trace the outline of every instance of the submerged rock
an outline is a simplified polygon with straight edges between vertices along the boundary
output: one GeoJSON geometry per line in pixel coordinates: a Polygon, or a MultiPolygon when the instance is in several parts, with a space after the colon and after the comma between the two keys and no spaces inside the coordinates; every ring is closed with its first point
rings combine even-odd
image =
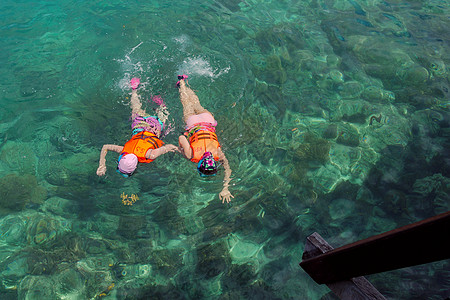
{"type": "Polygon", "coordinates": [[[41,204],[47,196],[46,189],[38,185],[36,177],[32,175],[26,174],[22,176],[19,176],[15,174],[10,174],[1,178],[0,183],[0,210],[13,211],[19,211],[24,209],[29,203],[41,204]]]}
{"type": "Polygon", "coordinates": [[[1,219],[0,220],[0,236],[2,237],[2,241],[10,245],[24,245],[26,242],[26,230],[27,218],[23,217],[18,214],[11,214],[1,219]]]}
{"type": "Polygon", "coordinates": [[[55,291],[59,298],[60,299],[82,299],[86,297],[85,293],[84,280],[79,272],[73,269],[66,269],[59,273],[52,276],[55,280],[56,285],[55,286],[55,291]]]}
{"type": "Polygon", "coordinates": [[[29,244],[35,244],[40,245],[50,243],[56,240],[57,236],[63,232],[70,230],[70,223],[62,219],[58,219],[47,216],[43,214],[36,214],[31,216],[28,223],[27,232],[27,240],[29,244]]]}
{"type": "Polygon", "coordinates": [[[196,268],[196,273],[203,276],[207,279],[214,277],[225,271],[230,267],[231,263],[231,259],[228,254],[228,247],[224,241],[220,241],[213,244],[202,245],[197,248],[197,256],[198,262],[196,268]]]}
{"type": "Polygon", "coordinates": [[[30,275],[23,278],[19,285],[18,290],[19,299],[58,299],[58,298],[55,292],[55,282],[51,277],[47,276],[34,276],[30,275]]]}
{"type": "Polygon", "coordinates": [[[111,258],[103,255],[104,256],[93,257],[89,257],[85,259],[80,260],[76,263],[76,267],[77,271],[81,274],[84,280],[84,284],[87,296],[87,298],[92,298],[100,293],[110,286],[113,281],[112,273],[110,269],[113,264],[111,258]]]}
{"type": "Polygon", "coordinates": [[[436,214],[440,213],[444,213],[450,209],[450,178],[446,177],[439,173],[421,179],[417,179],[414,183],[413,187],[413,191],[418,194],[430,201],[436,214]]]}
{"type": "Polygon", "coordinates": [[[344,145],[348,146],[355,147],[359,146],[360,140],[359,134],[357,128],[349,124],[340,124],[338,132],[338,135],[337,142],[344,145]]]}
{"type": "Polygon", "coordinates": [[[341,179],[341,174],[338,168],[330,164],[325,164],[315,171],[311,173],[313,182],[314,180],[314,186],[320,190],[326,193],[330,192],[334,189],[336,185],[341,179]]]}
{"type": "Polygon", "coordinates": [[[336,83],[340,83],[344,82],[344,75],[338,70],[332,70],[328,73],[327,77],[331,80],[336,83]]]}
{"type": "MultiPolygon", "coordinates": [[[[272,287],[272,284],[267,284],[265,280],[261,278],[258,278],[258,279],[251,283],[251,285],[244,290],[244,298],[247,299],[266,299],[281,300],[281,298],[277,297],[272,287]]],[[[269,273],[274,271],[270,270],[269,273]]]]}
{"type": "Polygon", "coordinates": [[[447,71],[447,67],[445,63],[442,59],[429,56],[418,57],[421,64],[421,65],[428,69],[432,77],[444,78],[446,77],[448,73],[447,71]]]}
{"type": "Polygon", "coordinates": [[[176,203],[172,201],[161,201],[160,206],[154,211],[152,215],[155,222],[162,227],[167,227],[171,232],[176,233],[180,233],[184,234],[187,232],[184,219],[180,216],[178,212],[178,208],[176,203]]]}
{"type": "Polygon", "coordinates": [[[183,265],[182,261],[183,259],[182,251],[177,249],[165,249],[163,250],[155,250],[151,251],[149,258],[153,269],[158,271],[165,276],[172,277],[181,270],[181,268],[183,265]]]}
{"type": "Polygon", "coordinates": [[[223,224],[217,224],[217,225],[210,227],[206,228],[206,229],[203,234],[203,241],[205,242],[218,239],[226,236],[233,231],[231,227],[223,224]]]}
{"type": "MultiPolygon", "coordinates": [[[[238,290],[248,285],[250,281],[255,278],[255,267],[250,264],[232,264],[226,276],[222,277],[222,284],[228,291],[234,290],[238,290]]],[[[227,299],[222,297],[221,299],[227,299]]]]}
{"type": "Polygon", "coordinates": [[[339,67],[342,59],[338,56],[334,54],[329,54],[328,56],[327,54],[326,60],[329,67],[339,67]]]}
{"type": "Polygon", "coordinates": [[[387,91],[377,86],[369,86],[364,89],[364,90],[361,95],[362,98],[372,102],[379,101],[386,101],[391,102],[395,100],[395,95],[393,92],[387,91]]]}
{"type": "Polygon", "coordinates": [[[40,172],[47,182],[53,185],[58,186],[66,186],[72,184],[71,179],[71,171],[66,168],[62,164],[62,160],[55,158],[53,160],[47,159],[40,161],[39,168],[40,172]]]}
{"type": "Polygon", "coordinates": [[[287,74],[285,70],[282,65],[280,57],[275,55],[271,55],[266,58],[266,65],[265,74],[267,78],[267,81],[272,82],[270,83],[283,84],[287,79],[287,74]]]}
{"type": "Polygon", "coordinates": [[[330,142],[324,139],[318,138],[313,135],[308,133],[309,134],[305,134],[304,141],[303,143],[295,144],[291,145],[294,157],[302,161],[305,161],[322,164],[329,160],[329,156],[330,146],[330,142]]]}
{"type": "Polygon", "coordinates": [[[37,159],[35,154],[31,147],[28,144],[24,143],[8,141],[3,147],[0,156],[0,160],[4,161],[8,165],[11,170],[18,170],[20,174],[35,174],[37,163],[37,159]]]}
{"type": "Polygon", "coordinates": [[[59,197],[54,196],[50,198],[45,201],[41,207],[42,212],[46,212],[61,216],[67,218],[76,218],[76,217],[78,210],[78,203],[75,201],[73,201],[59,197]]]}
{"type": "Polygon", "coordinates": [[[335,139],[337,136],[337,130],[338,128],[336,124],[331,124],[327,126],[327,127],[322,134],[322,137],[326,139],[335,139]]]}
{"type": "Polygon", "coordinates": [[[119,224],[117,229],[117,233],[122,236],[129,239],[134,239],[138,234],[138,232],[146,226],[146,220],[145,216],[142,216],[136,215],[134,216],[121,216],[119,220],[119,224]]]}
{"type": "Polygon", "coordinates": [[[370,235],[377,234],[391,230],[392,230],[398,227],[397,223],[395,221],[388,217],[386,215],[380,208],[375,207],[373,211],[374,213],[368,220],[366,225],[365,228],[368,232],[370,235]]]}
{"type": "Polygon", "coordinates": [[[237,235],[230,235],[227,241],[230,249],[230,254],[234,262],[245,262],[250,260],[256,256],[261,249],[261,245],[239,238],[237,235]]]}
{"type": "Polygon", "coordinates": [[[403,83],[404,83],[410,86],[415,86],[424,84],[429,78],[429,73],[427,69],[419,65],[414,65],[416,64],[401,68],[397,71],[397,75],[399,76],[403,83]]]}
{"type": "Polygon", "coordinates": [[[3,260],[0,266],[2,271],[1,274],[2,278],[5,278],[11,283],[17,284],[23,277],[30,273],[30,269],[28,265],[28,258],[25,253],[21,253],[17,255],[11,255],[3,260]]]}
{"type": "Polygon", "coordinates": [[[343,98],[356,98],[360,95],[364,88],[361,83],[360,83],[356,81],[349,81],[344,83],[342,89],[340,93],[343,98]]]}
{"type": "MultiPolygon", "coordinates": [[[[133,281],[129,281],[117,288],[117,293],[114,299],[166,299],[181,300],[190,299],[192,298],[184,295],[187,293],[183,285],[183,290],[178,286],[171,283],[165,285],[161,285],[152,283],[139,286],[133,281]]],[[[204,298],[197,295],[195,296],[199,296],[193,298],[204,298]]],[[[189,295],[194,292],[189,291],[189,295]]]]}
{"type": "Polygon", "coordinates": [[[331,218],[333,221],[340,220],[350,217],[354,212],[355,208],[355,206],[354,202],[347,199],[339,199],[333,200],[329,206],[329,214],[331,218]]]}

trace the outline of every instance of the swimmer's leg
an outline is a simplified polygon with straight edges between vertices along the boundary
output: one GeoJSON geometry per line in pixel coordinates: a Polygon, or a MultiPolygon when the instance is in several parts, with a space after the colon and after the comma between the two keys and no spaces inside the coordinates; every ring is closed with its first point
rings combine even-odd
{"type": "Polygon", "coordinates": [[[167,105],[162,104],[156,109],[156,113],[159,119],[165,124],[168,118],[169,114],[169,112],[166,106],[167,105]]]}
{"type": "Polygon", "coordinates": [[[179,84],[179,88],[180,100],[183,106],[183,110],[184,122],[185,120],[185,123],[189,116],[198,114],[206,112],[208,112],[209,111],[204,108],[203,108],[199,101],[199,97],[195,94],[193,90],[188,87],[187,87],[186,83],[184,79],[180,79],[179,84]]]}
{"type": "Polygon", "coordinates": [[[132,111],[132,115],[137,115],[144,116],[146,111],[142,110],[142,104],[140,100],[140,98],[137,93],[137,89],[138,83],[136,86],[136,81],[133,81],[134,77],[131,83],[133,87],[134,87],[132,91],[130,104],[131,106],[132,111]]]}

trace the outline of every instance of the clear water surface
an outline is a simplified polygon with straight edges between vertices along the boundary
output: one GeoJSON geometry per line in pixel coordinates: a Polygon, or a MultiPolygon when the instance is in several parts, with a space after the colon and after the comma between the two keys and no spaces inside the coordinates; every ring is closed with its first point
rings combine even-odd
{"type": "MultiPolygon", "coordinates": [[[[306,236],[316,231],[336,247],[402,226],[449,210],[450,117],[449,86],[449,1],[318,0],[134,1],[20,1],[4,0],[0,2],[0,178],[0,299],[336,299],[325,286],[318,286],[299,266],[306,236]],[[217,119],[219,139],[231,165],[233,202],[223,205],[218,198],[224,172],[209,180],[198,177],[194,165],[175,154],[168,154],[149,165],[142,165],[131,179],[124,179],[115,172],[116,155],[107,154],[107,177],[95,176],[102,144],[124,144],[130,136],[129,80],[136,75],[143,81],[139,91],[148,112],[155,108],[152,96],[161,95],[170,110],[170,130],[164,140],[175,144],[182,129],[182,109],[175,84],[177,74],[188,73],[191,87],[217,119]],[[137,195],[138,201],[124,206],[121,195],[137,195]]],[[[389,299],[442,299],[450,296],[449,261],[443,261],[367,277],[389,299]]]]}

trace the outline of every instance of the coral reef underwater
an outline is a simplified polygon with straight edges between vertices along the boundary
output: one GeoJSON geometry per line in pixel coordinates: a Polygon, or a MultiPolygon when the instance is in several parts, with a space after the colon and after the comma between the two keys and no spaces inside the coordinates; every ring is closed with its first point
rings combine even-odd
{"type": "MultiPolygon", "coordinates": [[[[299,266],[306,236],[316,231],[335,247],[387,231],[449,210],[450,162],[449,1],[369,1],[357,0],[180,2],[154,1],[139,4],[139,9],[122,1],[96,2],[79,5],[64,0],[56,3],[2,2],[0,77],[2,92],[0,106],[0,299],[336,299],[327,288],[316,284],[299,266]],[[110,152],[107,157],[107,175],[101,178],[96,175],[100,150],[103,144],[123,144],[130,136],[129,80],[137,75],[141,78],[140,95],[147,112],[152,113],[157,105],[150,99],[159,94],[170,112],[166,143],[177,143],[178,134],[183,131],[182,108],[174,83],[177,74],[189,74],[189,84],[218,121],[217,134],[233,171],[230,191],[235,197],[230,204],[222,204],[218,197],[222,185],[223,167],[215,177],[199,178],[194,165],[172,152],[139,169],[127,180],[115,173],[117,156],[110,152]]],[[[386,297],[396,299],[442,299],[450,297],[449,261],[442,261],[367,277],[386,297]]]]}

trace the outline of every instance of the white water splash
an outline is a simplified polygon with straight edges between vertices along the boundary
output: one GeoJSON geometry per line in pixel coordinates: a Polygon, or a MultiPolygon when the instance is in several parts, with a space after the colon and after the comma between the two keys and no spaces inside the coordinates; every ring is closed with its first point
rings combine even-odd
{"type": "Polygon", "coordinates": [[[184,33],[183,35],[173,38],[173,39],[176,43],[180,44],[180,51],[184,52],[186,48],[191,42],[190,38],[186,35],[184,33]]]}
{"type": "Polygon", "coordinates": [[[178,69],[177,74],[181,74],[196,75],[208,77],[213,78],[217,78],[223,74],[228,73],[230,69],[229,66],[223,69],[213,69],[208,61],[200,57],[195,58],[187,58],[178,69]]]}
{"type": "MultiPolygon", "coordinates": [[[[127,53],[125,55],[123,59],[113,59],[120,64],[122,70],[123,76],[118,82],[118,88],[124,91],[130,90],[131,88],[130,80],[134,77],[140,77],[139,74],[142,74],[144,70],[141,62],[137,59],[131,57],[130,55],[138,48],[144,43],[140,42],[139,44],[134,47],[127,53]]],[[[145,85],[142,81],[140,85],[145,85]]]]}
{"type": "Polygon", "coordinates": [[[131,51],[126,55],[128,56],[134,52],[139,46],[143,44],[143,42],[140,42],[138,45],[131,49],[131,51]]]}

